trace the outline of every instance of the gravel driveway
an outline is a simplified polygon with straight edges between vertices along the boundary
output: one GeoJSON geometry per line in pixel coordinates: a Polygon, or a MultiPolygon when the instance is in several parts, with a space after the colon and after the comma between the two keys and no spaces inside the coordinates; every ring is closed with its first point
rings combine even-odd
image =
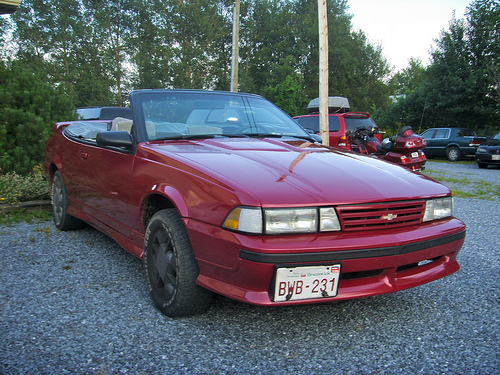
{"type": "MultiPolygon", "coordinates": [[[[0,374],[327,374],[492,374],[500,372],[500,293],[499,204],[498,200],[481,200],[458,198],[455,202],[455,215],[467,223],[468,229],[466,242],[459,256],[462,270],[444,279],[402,292],[332,304],[274,308],[256,307],[219,297],[205,315],[173,320],[164,316],[153,307],[146,289],[142,263],[101,233],[90,228],[72,232],[58,232],[51,222],[0,227],[0,374]]],[[[480,170],[494,176],[498,182],[500,170],[480,170]]],[[[459,164],[454,164],[452,173],[465,173],[459,164]]]]}

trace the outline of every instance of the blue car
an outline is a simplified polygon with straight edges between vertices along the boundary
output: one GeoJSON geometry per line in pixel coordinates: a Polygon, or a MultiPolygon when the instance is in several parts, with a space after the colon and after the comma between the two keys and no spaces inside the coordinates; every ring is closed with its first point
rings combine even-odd
{"type": "Polygon", "coordinates": [[[477,150],[475,155],[475,159],[477,163],[479,168],[487,168],[488,165],[500,165],[500,130],[493,138],[489,139],[480,145],[477,150]]]}

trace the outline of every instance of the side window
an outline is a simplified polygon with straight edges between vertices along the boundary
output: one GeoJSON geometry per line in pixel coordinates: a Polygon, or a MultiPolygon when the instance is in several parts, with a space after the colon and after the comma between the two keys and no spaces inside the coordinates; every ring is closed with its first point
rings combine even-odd
{"type": "Polygon", "coordinates": [[[305,129],[308,129],[318,133],[319,129],[319,117],[317,116],[311,116],[307,117],[303,117],[296,119],[299,124],[305,129]]]}
{"type": "Polygon", "coordinates": [[[432,139],[435,132],[435,129],[430,129],[421,134],[422,137],[427,140],[432,139]]]}
{"type": "Polygon", "coordinates": [[[457,133],[458,136],[461,137],[475,137],[476,135],[477,134],[473,131],[469,129],[459,129],[457,133]]]}
{"type": "MultiPolygon", "coordinates": [[[[310,116],[306,117],[302,117],[295,120],[304,128],[315,132],[319,132],[319,116],[310,116]]],[[[335,132],[340,130],[340,124],[339,117],[333,116],[329,116],[329,132],[335,132]]]]}
{"type": "Polygon", "coordinates": [[[450,134],[450,129],[438,129],[434,137],[436,139],[445,139],[449,138],[450,134]]]}
{"type": "Polygon", "coordinates": [[[340,121],[339,117],[335,116],[329,116],[329,131],[332,132],[336,132],[340,130],[340,121]]]}
{"type": "Polygon", "coordinates": [[[359,128],[363,128],[370,129],[377,126],[373,120],[369,117],[359,116],[345,116],[344,119],[345,123],[346,131],[352,131],[352,132],[359,128]]]}

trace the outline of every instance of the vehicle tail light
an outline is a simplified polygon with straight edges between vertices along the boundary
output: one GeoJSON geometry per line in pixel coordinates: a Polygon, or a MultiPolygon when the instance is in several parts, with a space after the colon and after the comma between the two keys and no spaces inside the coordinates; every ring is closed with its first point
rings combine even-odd
{"type": "Polygon", "coordinates": [[[414,141],[407,141],[405,145],[406,148],[410,148],[418,146],[416,145],[418,144],[414,141]]]}
{"type": "Polygon", "coordinates": [[[405,164],[409,162],[410,160],[410,158],[408,156],[404,155],[403,154],[400,158],[402,163],[405,164]]]}
{"type": "Polygon", "coordinates": [[[469,144],[469,147],[478,147],[482,142],[478,140],[471,140],[469,144]]]}
{"type": "Polygon", "coordinates": [[[347,136],[343,135],[344,136],[341,136],[338,143],[338,147],[346,147],[347,145],[347,136]]]}

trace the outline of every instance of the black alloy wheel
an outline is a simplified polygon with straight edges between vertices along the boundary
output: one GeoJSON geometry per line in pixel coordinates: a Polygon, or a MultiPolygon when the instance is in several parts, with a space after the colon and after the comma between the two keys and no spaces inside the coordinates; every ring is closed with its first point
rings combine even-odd
{"type": "Polygon", "coordinates": [[[157,212],[150,221],[146,231],[145,242],[144,261],[150,295],[156,307],[163,313],[168,316],[174,317],[197,314],[205,311],[212,301],[213,293],[197,285],[196,281],[199,271],[186,230],[180,216],[175,209],[168,209],[157,212]]]}

